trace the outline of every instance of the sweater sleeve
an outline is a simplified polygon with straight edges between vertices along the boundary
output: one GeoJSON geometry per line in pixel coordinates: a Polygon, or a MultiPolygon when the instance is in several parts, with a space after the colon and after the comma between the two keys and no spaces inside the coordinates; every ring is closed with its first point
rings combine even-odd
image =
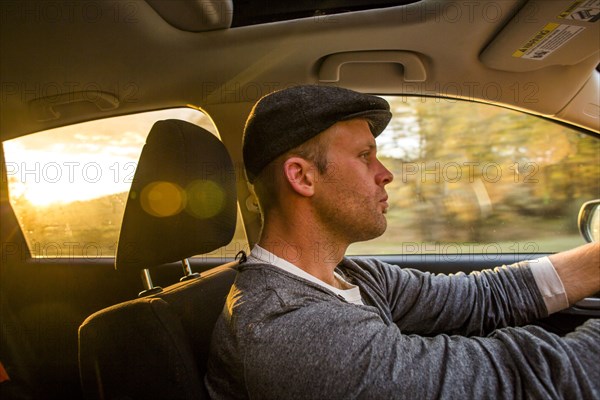
{"type": "Polygon", "coordinates": [[[460,273],[450,275],[434,274],[410,269],[406,269],[372,260],[360,262],[359,266],[363,273],[359,280],[364,283],[361,288],[368,302],[389,313],[388,317],[401,329],[406,332],[430,335],[442,333],[468,335],[486,335],[498,328],[524,325],[534,320],[547,316],[547,310],[532,273],[526,262],[468,274],[460,273]]]}
{"type": "Polygon", "coordinates": [[[591,320],[574,333],[562,338],[535,327],[500,329],[490,336],[469,338],[460,336],[439,335],[430,337],[403,334],[395,324],[386,325],[372,307],[344,305],[325,302],[289,310],[277,316],[273,315],[252,327],[243,363],[246,387],[250,398],[273,399],[374,399],[545,398],[597,398],[600,394],[600,371],[597,367],[597,361],[600,357],[600,320],[591,320]]]}

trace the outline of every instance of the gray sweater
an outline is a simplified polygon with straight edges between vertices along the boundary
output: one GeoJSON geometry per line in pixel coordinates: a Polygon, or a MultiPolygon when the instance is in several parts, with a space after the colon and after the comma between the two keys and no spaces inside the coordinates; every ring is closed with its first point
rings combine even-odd
{"type": "Polygon", "coordinates": [[[243,264],[214,331],[205,383],[213,399],[484,399],[488,398],[583,399],[600,399],[600,320],[591,320],[566,337],[559,337],[535,326],[517,327],[548,314],[527,263],[473,274],[435,275],[364,259],[344,259],[338,269],[351,282],[359,286],[365,305],[350,304],[326,289],[273,266],[264,264],[243,264]]]}

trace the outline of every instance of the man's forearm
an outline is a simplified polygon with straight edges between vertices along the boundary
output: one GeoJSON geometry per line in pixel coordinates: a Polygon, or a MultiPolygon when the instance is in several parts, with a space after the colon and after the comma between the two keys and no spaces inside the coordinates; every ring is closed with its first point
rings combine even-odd
{"type": "Polygon", "coordinates": [[[600,243],[590,243],[577,248],[549,256],[550,260],[554,266],[563,284],[570,304],[573,304],[585,297],[592,295],[600,290],[600,243]]]}

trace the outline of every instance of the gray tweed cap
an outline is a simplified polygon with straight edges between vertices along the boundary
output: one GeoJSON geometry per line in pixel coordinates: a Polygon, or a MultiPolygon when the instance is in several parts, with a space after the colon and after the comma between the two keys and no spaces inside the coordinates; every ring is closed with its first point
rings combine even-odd
{"type": "Polygon", "coordinates": [[[243,143],[243,158],[248,180],[252,183],[264,168],[277,157],[298,146],[340,121],[361,118],[369,120],[372,134],[376,137],[384,130],[391,118],[390,108],[386,100],[379,97],[360,93],[347,89],[329,86],[305,85],[296,86],[271,93],[258,100],[251,112],[245,125],[243,143]]]}

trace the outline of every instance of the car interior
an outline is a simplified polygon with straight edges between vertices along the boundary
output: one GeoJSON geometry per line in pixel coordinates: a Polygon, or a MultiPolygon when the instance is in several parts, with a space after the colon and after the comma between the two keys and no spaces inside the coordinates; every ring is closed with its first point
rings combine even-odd
{"type": "MultiPolygon", "coordinates": [[[[230,242],[233,236],[236,219],[236,184],[233,164],[223,144],[209,132],[193,124],[178,120],[166,120],[155,123],[143,149],[130,192],[141,192],[147,186],[157,182],[188,188],[188,193],[196,191],[195,202],[187,202],[186,207],[194,209],[195,213],[177,213],[167,217],[159,218],[145,211],[143,203],[130,195],[126,207],[115,261],[117,269],[141,271],[146,286],[139,299],[116,305],[92,315],[81,325],[79,333],[79,358],[83,391],[87,398],[202,398],[200,394],[207,398],[202,379],[206,370],[202,361],[207,358],[212,329],[235,277],[235,261],[200,274],[192,272],[187,257],[212,251],[230,242]],[[181,282],[170,286],[165,290],[152,284],[150,268],[178,260],[182,261],[183,270],[181,282]],[[227,196],[213,199],[202,196],[202,184],[209,181],[219,185],[227,196]],[[211,211],[204,214],[205,218],[196,218],[197,213],[211,211]]],[[[155,202],[154,213],[160,213],[161,209],[155,202]]]]}
{"type": "MultiPolygon", "coordinates": [[[[355,246],[351,255],[376,257],[388,263],[438,273],[470,272],[539,257],[586,243],[576,229],[580,206],[600,198],[600,3],[595,0],[513,0],[491,1],[393,0],[345,0],[278,2],[259,0],[3,0],[0,4],[0,165],[3,173],[0,188],[0,398],[25,399],[207,398],[203,378],[212,325],[221,311],[239,263],[259,239],[261,224],[257,203],[243,172],[242,138],[245,121],[256,100],[270,92],[300,84],[333,85],[388,98],[396,117],[377,145],[394,170],[395,211],[390,216],[388,231],[405,239],[384,239],[355,246]],[[76,175],[83,175],[83,184],[75,183],[76,175]]],[[[600,316],[600,297],[592,297],[536,323],[561,336],[589,318],[600,316]]]]}

